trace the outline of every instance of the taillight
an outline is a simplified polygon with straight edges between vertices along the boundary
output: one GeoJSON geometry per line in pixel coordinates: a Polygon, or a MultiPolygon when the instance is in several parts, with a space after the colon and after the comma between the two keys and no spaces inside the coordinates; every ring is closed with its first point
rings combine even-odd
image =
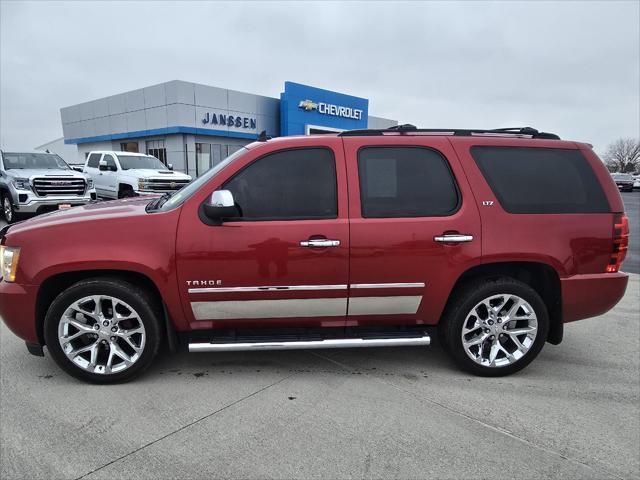
{"type": "Polygon", "coordinates": [[[609,262],[606,268],[606,273],[613,273],[618,271],[626,256],[629,240],[629,230],[628,217],[623,214],[617,214],[614,216],[613,235],[613,239],[612,252],[610,256],[609,262]]]}

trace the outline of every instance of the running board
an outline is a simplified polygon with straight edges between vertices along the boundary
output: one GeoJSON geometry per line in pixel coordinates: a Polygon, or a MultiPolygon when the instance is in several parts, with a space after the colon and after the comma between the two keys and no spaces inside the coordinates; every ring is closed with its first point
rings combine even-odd
{"type": "Polygon", "coordinates": [[[189,343],[189,352],[245,351],[252,350],[279,350],[312,349],[347,348],[370,347],[387,347],[410,346],[426,346],[430,345],[430,336],[426,335],[419,337],[395,338],[373,338],[369,339],[357,338],[333,339],[307,341],[251,342],[205,343],[189,343]]]}

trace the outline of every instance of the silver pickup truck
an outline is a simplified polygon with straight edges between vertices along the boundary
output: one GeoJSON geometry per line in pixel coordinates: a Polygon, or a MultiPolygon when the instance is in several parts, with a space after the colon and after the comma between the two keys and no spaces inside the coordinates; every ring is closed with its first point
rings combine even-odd
{"type": "Polygon", "coordinates": [[[72,169],[62,158],[55,154],[38,151],[32,152],[8,152],[0,151],[0,199],[4,216],[7,222],[11,223],[27,215],[33,215],[49,211],[85,204],[97,199],[96,192],[92,180],[86,175],[72,169]]]}

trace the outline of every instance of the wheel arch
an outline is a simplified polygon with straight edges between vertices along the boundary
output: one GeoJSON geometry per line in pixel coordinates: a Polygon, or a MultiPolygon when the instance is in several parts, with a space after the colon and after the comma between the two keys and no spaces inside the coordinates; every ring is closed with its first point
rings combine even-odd
{"type": "Polygon", "coordinates": [[[135,188],[133,184],[129,183],[125,180],[120,180],[118,183],[118,192],[120,192],[124,190],[129,190],[129,189],[135,192],[135,188]]]}
{"type": "Polygon", "coordinates": [[[148,292],[154,302],[158,302],[159,314],[171,347],[175,335],[175,331],[166,308],[160,289],[150,277],[138,271],[126,270],[92,269],[58,273],[47,278],[41,284],[36,297],[35,314],[35,322],[37,337],[40,344],[45,346],[44,329],[44,321],[48,308],[57,296],[75,283],[92,278],[108,278],[127,281],[142,288],[148,292]]]}
{"type": "Polygon", "coordinates": [[[497,262],[477,265],[466,270],[457,280],[452,290],[449,301],[454,297],[455,292],[468,283],[480,279],[510,277],[528,284],[541,296],[548,310],[550,323],[547,341],[552,344],[558,344],[562,342],[563,334],[562,296],[559,274],[551,265],[539,262],[516,261],[518,262],[497,262]]]}

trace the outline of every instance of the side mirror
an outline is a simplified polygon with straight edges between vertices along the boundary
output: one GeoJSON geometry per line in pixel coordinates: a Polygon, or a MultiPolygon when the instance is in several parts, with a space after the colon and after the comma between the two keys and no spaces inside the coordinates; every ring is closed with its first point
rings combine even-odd
{"type": "Polygon", "coordinates": [[[173,168],[173,164],[169,163],[168,165],[167,163],[167,168],[171,171],[173,171],[174,167],[173,168]]]}
{"type": "Polygon", "coordinates": [[[100,160],[99,163],[99,170],[102,171],[106,171],[108,170],[107,163],[105,160],[100,160]]]}
{"type": "Polygon", "coordinates": [[[232,193],[227,190],[219,190],[214,191],[209,201],[203,205],[203,212],[207,219],[213,222],[214,225],[221,225],[223,219],[237,217],[239,213],[234,201],[232,193]]]}

